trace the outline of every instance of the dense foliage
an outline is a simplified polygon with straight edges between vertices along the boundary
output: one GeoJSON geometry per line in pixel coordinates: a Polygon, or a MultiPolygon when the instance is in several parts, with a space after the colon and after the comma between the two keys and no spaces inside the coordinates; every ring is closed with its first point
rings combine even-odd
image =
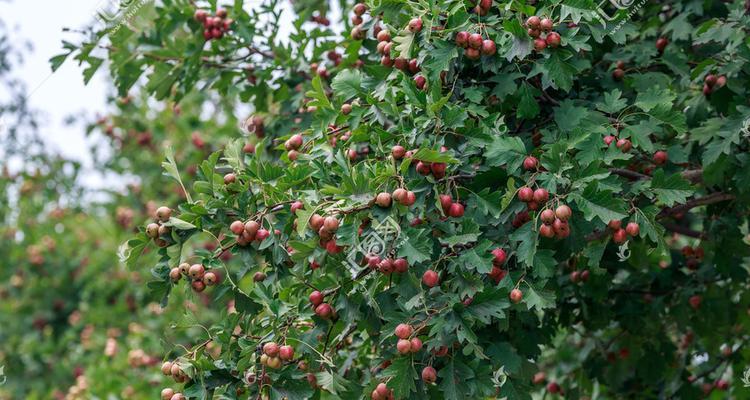
{"type": "Polygon", "coordinates": [[[329,21],[329,4],[295,1],[293,12],[274,0],[255,5],[165,0],[141,7],[132,22],[89,31],[79,44],[65,43],[66,53],[52,59],[53,69],[70,57],[84,64],[86,80],[105,65],[122,98],[135,92],[100,129],[135,150],[107,167],[151,177],[153,213],[142,215],[140,232],[120,249],[121,260],[137,273],[153,275],[145,286],[169,313],[187,313],[186,322],[151,334],[170,338],[198,325],[189,344],[166,345],[161,373],[173,380],[162,392],[162,399],[201,398],[528,398],[544,394],[578,398],[744,398],[750,299],[747,290],[749,157],[748,152],[748,10],[744,1],[625,4],[608,25],[592,1],[381,1],[333,4],[344,11],[344,21],[329,21]],[[147,140],[122,141],[128,131],[171,142],[160,178],[147,140]],[[213,134],[229,139],[209,154],[184,154],[213,134]],[[207,309],[185,308],[182,297],[202,296],[207,309]],[[216,317],[204,325],[194,320],[211,313],[216,317]],[[291,30],[288,40],[280,39],[281,28],[291,30]],[[182,189],[179,193],[163,191],[168,184],[182,189]]]}

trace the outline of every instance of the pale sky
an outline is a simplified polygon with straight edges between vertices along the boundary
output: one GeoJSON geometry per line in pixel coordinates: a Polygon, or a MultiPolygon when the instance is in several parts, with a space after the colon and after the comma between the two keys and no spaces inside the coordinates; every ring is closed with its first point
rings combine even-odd
{"type": "MultiPolygon", "coordinates": [[[[84,183],[91,187],[99,188],[112,182],[112,177],[105,178],[92,168],[88,150],[93,140],[85,137],[84,126],[80,124],[69,126],[63,122],[71,115],[81,116],[85,114],[90,122],[97,115],[102,115],[107,113],[106,95],[111,89],[104,65],[87,85],[83,84],[82,68],[69,58],[53,75],[48,61],[52,56],[62,53],[61,41],[65,39],[77,43],[81,36],[73,32],[63,32],[63,28],[77,29],[88,25],[95,20],[95,12],[118,0],[12,0],[8,2],[0,1],[0,14],[7,25],[10,37],[18,41],[30,41],[34,50],[25,55],[24,66],[12,72],[26,84],[31,108],[42,112],[40,132],[50,148],[84,164],[84,183]]],[[[281,19],[289,22],[283,25],[279,37],[283,40],[288,37],[292,19],[286,15],[291,9],[289,2],[282,2],[283,13],[281,19]]],[[[335,21],[341,16],[337,1],[333,1],[329,19],[335,21]]],[[[249,8],[260,1],[246,1],[249,8]]],[[[342,27],[334,27],[339,34],[342,27]]],[[[228,0],[219,3],[232,3],[228,0]]]]}

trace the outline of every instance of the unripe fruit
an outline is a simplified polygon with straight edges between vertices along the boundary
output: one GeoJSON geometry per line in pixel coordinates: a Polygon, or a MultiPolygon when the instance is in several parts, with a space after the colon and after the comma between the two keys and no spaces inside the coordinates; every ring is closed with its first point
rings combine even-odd
{"type": "Polygon", "coordinates": [[[394,331],[394,333],[398,338],[402,339],[406,339],[410,337],[414,329],[410,326],[412,325],[402,323],[402,324],[397,325],[397,326],[394,331]]]}
{"type": "Polygon", "coordinates": [[[376,196],[375,203],[379,206],[385,208],[390,207],[392,203],[392,199],[391,194],[390,194],[386,192],[381,192],[376,196]]]}
{"type": "Polygon", "coordinates": [[[282,363],[281,359],[278,357],[272,357],[268,359],[267,365],[269,368],[276,369],[280,368],[282,363]]]}
{"type": "Polygon", "coordinates": [[[377,35],[377,40],[380,42],[389,42],[391,39],[390,33],[386,30],[381,30],[377,35]]]}
{"type": "Polygon", "coordinates": [[[294,357],[294,350],[293,346],[285,345],[280,347],[279,352],[279,357],[283,360],[288,361],[293,359],[294,357]]]}
{"type": "Polygon", "coordinates": [[[524,159],[523,165],[524,169],[528,170],[532,170],[537,168],[538,164],[538,159],[532,156],[529,156],[524,159]]]}
{"type": "Polygon", "coordinates": [[[510,300],[514,303],[520,303],[523,297],[523,294],[521,290],[516,288],[516,289],[511,290],[510,294],[509,295],[510,300]]]}
{"type": "Polygon", "coordinates": [[[171,400],[171,399],[174,395],[175,394],[173,389],[169,388],[164,388],[161,392],[161,399],[164,400],[171,400]]]}
{"type": "Polygon", "coordinates": [[[556,218],[556,216],[555,212],[550,209],[544,209],[540,215],[540,218],[544,224],[549,224],[553,223],[556,218]]]}
{"type": "Polygon", "coordinates": [[[167,361],[163,363],[161,367],[161,371],[163,375],[168,376],[172,375],[171,370],[173,365],[171,362],[167,361]]]}
{"type": "Polygon", "coordinates": [[[330,232],[335,232],[337,231],[339,227],[339,223],[338,219],[332,216],[330,216],[325,218],[324,223],[323,225],[326,230],[330,232]]]}
{"type": "Polygon", "coordinates": [[[556,208],[555,212],[555,216],[559,219],[563,221],[567,221],[572,215],[572,211],[569,206],[565,205],[561,205],[556,208]]]}
{"type": "Polygon", "coordinates": [[[170,279],[174,282],[178,282],[181,278],[181,276],[182,276],[179,268],[172,268],[170,271],[169,275],[170,279]]]}
{"type": "Polygon", "coordinates": [[[406,152],[406,150],[403,146],[397,145],[396,145],[392,147],[392,155],[394,159],[399,160],[403,158],[406,152]]]}
{"type": "Polygon", "coordinates": [[[161,206],[163,207],[159,207],[156,211],[156,215],[158,219],[162,222],[166,222],[170,219],[172,214],[172,210],[165,206],[161,206]]]}
{"type": "Polygon", "coordinates": [[[263,352],[270,357],[274,357],[279,354],[279,345],[274,342],[268,342],[263,345],[263,352]]]}
{"type": "Polygon", "coordinates": [[[478,33],[474,33],[469,35],[468,40],[468,46],[472,48],[477,50],[481,48],[483,40],[482,35],[478,33]]]}
{"type": "Polygon", "coordinates": [[[519,200],[520,200],[524,202],[529,202],[533,200],[534,192],[531,188],[527,187],[523,187],[519,189],[518,194],[519,200]]]}
{"type": "Polygon", "coordinates": [[[547,46],[554,48],[559,46],[561,42],[561,38],[559,34],[556,32],[550,32],[546,37],[546,42],[547,46]]]}
{"type": "Polygon", "coordinates": [[[203,283],[207,286],[212,286],[216,284],[218,280],[218,277],[215,272],[208,271],[210,272],[206,272],[203,276],[203,283]]]}
{"type": "Polygon", "coordinates": [[[634,222],[629,222],[631,223],[628,223],[625,229],[628,235],[631,236],[638,236],[640,231],[639,226],[640,225],[634,222]]]}
{"type": "Polygon", "coordinates": [[[410,340],[410,349],[412,353],[415,353],[421,350],[423,346],[422,340],[416,337],[415,337],[410,340]]]}
{"type": "Polygon", "coordinates": [[[435,369],[431,366],[427,366],[422,370],[421,375],[422,379],[425,383],[430,384],[435,382],[437,378],[437,374],[435,369]]]}
{"type": "Polygon", "coordinates": [[[617,244],[623,244],[627,239],[627,232],[623,229],[617,229],[613,234],[613,242],[617,244]]]}
{"type": "Polygon", "coordinates": [[[408,28],[410,32],[414,33],[418,33],[422,28],[422,22],[421,18],[415,18],[411,19],[408,25],[408,28]]]}
{"type": "Polygon", "coordinates": [[[463,216],[464,214],[464,207],[462,204],[458,203],[452,203],[450,207],[448,213],[449,216],[455,218],[459,218],[463,216]]]}
{"type": "Polygon", "coordinates": [[[323,303],[324,299],[324,295],[319,291],[318,292],[317,290],[312,292],[309,296],[309,300],[313,306],[317,306],[323,303]]]}
{"type": "Polygon", "coordinates": [[[656,151],[653,156],[653,160],[654,164],[658,165],[662,165],[666,163],[668,159],[668,155],[667,152],[663,151],[659,150],[661,151],[656,151]]]}
{"type": "Polygon", "coordinates": [[[188,275],[193,279],[199,279],[203,277],[205,270],[205,268],[200,264],[193,264],[195,265],[191,265],[188,271],[188,275]]]}
{"type": "Polygon", "coordinates": [[[160,228],[159,224],[155,223],[149,223],[146,228],[146,232],[147,236],[153,239],[155,239],[159,237],[159,228],[160,228]]]}
{"type": "Polygon", "coordinates": [[[240,235],[245,230],[244,225],[242,221],[234,221],[230,226],[230,231],[236,235],[240,235]]]}
{"type": "Polygon", "coordinates": [[[431,288],[438,285],[439,283],[439,278],[438,273],[432,270],[428,270],[423,274],[422,281],[426,286],[427,286],[431,288]]]}
{"type": "Polygon", "coordinates": [[[537,202],[538,203],[542,203],[542,204],[547,202],[549,198],[549,194],[547,190],[543,188],[537,188],[533,193],[533,201],[537,202]]]}
{"type": "Polygon", "coordinates": [[[401,354],[406,354],[410,352],[411,350],[411,343],[409,340],[403,339],[399,339],[397,343],[397,351],[401,354]]]}

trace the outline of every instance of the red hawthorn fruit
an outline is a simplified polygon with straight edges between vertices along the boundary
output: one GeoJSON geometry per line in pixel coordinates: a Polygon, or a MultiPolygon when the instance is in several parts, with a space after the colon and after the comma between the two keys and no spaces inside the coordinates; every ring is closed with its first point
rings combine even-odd
{"type": "Polygon", "coordinates": [[[523,187],[519,189],[518,194],[519,199],[524,202],[529,202],[533,200],[534,192],[531,188],[527,187],[523,187]]]}
{"type": "Polygon", "coordinates": [[[559,46],[561,42],[561,38],[559,34],[556,32],[550,32],[546,37],[546,42],[547,46],[554,48],[559,46]]]}
{"type": "Polygon", "coordinates": [[[240,235],[245,230],[244,227],[244,222],[238,220],[231,223],[230,227],[230,231],[236,235],[240,235]]]}
{"type": "Polygon", "coordinates": [[[455,218],[459,218],[463,216],[464,214],[464,207],[462,204],[458,203],[452,203],[450,207],[448,213],[449,216],[455,218]]]}
{"type": "Polygon", "coordinates": [[[542,224],[539,229],[540,235],[547,238],[551,238],[555,236],[555,232],[554,228],[550,225],[546,224],[542,224]]]}
{"type": "Polygon", "coordinates": [[[483,55],[490,56],[494,55],[496,52],[496,45],[494,41],[489,39],[485,39],[482,43],[481,52],[483,55]]]}
{"type": "Polygon", "coordinates": [[[285,345],[280,347],[279,352],[279,357],[283,360],[288,361],[293,359],[294,357],[294,350],[293,346],[285,345]]]}
{"type": "Polygon", "coordinates": [[[632,143],[627,139],[618,139],[616,143],[616,147],[620,149],[621,151],[625,153],[629,152],[632,147],[632,143]]]}
{"type": "Polygon", "coordinates": [[[702,297],[699,295],[694,295],[689,298],[689,303],[692,308],[696,310],[700,308],[701,306],[702,301],[702,297]]]}
{"type": "Polygon", "coordinates": [[[447,214],[450,209],[450,208],[453,203],[451,196],[450,196],[446,194],[443,194],[439,195],[439,200],[442,208],[445,213],[447,214]]]}
{"type": "Polygon", "coordinates": [[[633,237],[638,236],[640,231],[639,228],[639,224],[638,224],[634,222],[629,222],[631,223],[628,223],[625,229],[628,235],[633,237]]]}
{"type": "Polygon", "coordinates": [[[616,141],[616,137],[612,135],[608,135],[604,137],[604,141],[605,145],[609,146],[612,143],[616,141]]]}
{"type": "Polygon", "coordinates": [[[571,282],[576,283],[578,282],[580,278],[580,274],[579,271],[572,271],[570,275],[570,278],[571,282]]]}
{"type": "Polygon", "coordinates": [[[413,79],[418,90],[423,90],[426,88],[426,79],[424,76],[420,75],[416,75],[413,79]]]}
{"type": "Polygon", "coordinates": [[[545,18],[540,21],[540,25],[539,26],[542,31],[550,31],[553,29],[554,25],[551,19],[547,18],[545,18]]]}
{"type": "Polygon", "coordinates": [[[439,283],[439,278],[438,273],[432,270],[428,270],[423,274],[422,281],[426,286],[427,286],[431,288],[437,286],[439,283]]]}
{"type": "Polygon", "coordinates": [[[510,300],[514,303],[520,303],[523,297],[523,292],[519,289],[516,288],[512,290],[511,291],[509,295],[510,300]]]}
{"type": "Polygon", "coordinates": [[[561,391],[560,388],[559,384],[558,384],[555,382],[551,382],[547,384],[546,389],[549,393],[554,394],[558,393],[561,391]]]}
{"type": "Polygon", "coordinates": [[[394,159],[399,160],[403,158],[406,152],[406,150],[403,146],[397,145],[396,145],[392,147],[392,155],[394,159]]]}
{"type": "Polygon", "coordinates": [[[274,357],[279,354],[279,345],[274,342],[268,342],[263,345],[263,352],[270,357],[274,357]]]}
{"type": "Polygon", "coordinates": [[[464,48],[468,46],[469,33],[465,31],[461,31],[456,34],[455,43],[459,46],[464,48]]]}
{"type": "Polygon", "coordinates": [[[429,163],[421,162],[423,161],[418,161],[415,168],[417,172],[421,175],[426,176],[430,174],[431,172],[431,166],[429,163]]]}
{"type": "Polygon", "coordinates": [[[267,230],[262,228],[258,230],[255,236],[255,240],[259,242],[261,242],[270,236],[270,232],[267,230]]]}
{"type": "Polygon", "coordinates": [[[407,353],[411,352],[411,343],[409,340],[403,339],[399,339],[397,342],[397,351],[401,354],[407,354],[407,353]]]}
{"type": "Polygon", "coordinates": [[[668,44],[669,43],[667,38],[661,37],[656,41],[655,47],[656,46],[657,51],[661,54],[665,49],[668,44]]]}
{"type": "Polygon", "coordinates": [[[205,22],[208,16],[208,12],[205,10],[199,9],[195,11],[194,15],[194,19],[200,22],[205,22]]]}
{"type": "Polygon", "coordinates": [[[421,350],[423,346],[423,344],[422,340],[417,337],[415,337],[410,340],[410,349],[412,353],[415,353],[421,350]]]}
{"type": "Polygon", "coordinates": [[[589,270],[585,270],[580,273],[580,277],[581,281],[586,282],[589,280],[590,273],[589,270]]]}
{"type": "Polygon", "coordinates": [[[398,338],[403,339],[408,339],[411,335],[413,333],[413,329],[411,325],[403,323],[401,323],[394,329],[394,333],[398,338]]]}
{"type": "Polygon", "coordinates": [[[296,201],[291,204],[290,209],[291,213],[295,215],[296,211],[302,209],[304,206],[302,202],[300,201],[296,201]]]}
{"type": "Polygon", "coordinates": [[[393,66],[397,69],[404,71],[408,69],[408,60],[402,57],[397,57],[397,58],[393,60],[393,66]]]}
{"type": "Polygon", "coordinates": [[[554,211],[550,209],[546,209],[541,212],[540,217],[543,223],[548,224],[549,224],[553,223],[556,218],[556,215],[554,211]]]}
{"type": "Polygon", "coordinates": [[[538,165],[538,159],[532,156],[529,156],[524,159],[523,166],[525,170],[532,170],[536,169],[538,165]]]}
{"type": "Polygon", "coordinates": [[[481,55],[481,53],[479,49],[471,48],[472,47],[465,49],[464,53],[466,57],[470,59],[475,60],[479,59],[481,55]]]}
{"type": "Polygon", "coordinates": [[[437,378],[437,373],[435,369],[431,366],[427,366],[422,370],[421,375],[423,381],[428,384],[431,384],[435,382],[437,378]]]}
{"type": "Polygon", "coordinates": [[[218,281],[219,280],[218,275],[214,272],[210,271],[205,273],[202,279],[204,284],[207,286],[211,286],[215,285],[218,281]]]}
{"type": "Polygon", "coordinates": [[[612,236],[613,240],[614,243],[619,244],[623,244],[627,239],[627,232],[623,229],[619,229],[614,232],[612,236]]]}
{"type": "Polygon", "coordinates": [[[393,262],[391,259],[387,258],[388,259],[383,259],[378,265],[378,270],[382,273],[388,275],[392,273],[394,269],[393,262]]]}
{"type": "Polygon", "coordinates": [[[315,311],[316,315],[324,319],[331,317],[333,310],[331,306],[327,303],[323,303],[316,306],[315,311]]]}
{"type": "Polygon", "coordinates": [[[496,265],[503,265],[506,261],[507,257],[506,253],[503,249],[499,248],[497,248],[492,250],[493,260],[493,264],[496,265]]]}
{"type": "Polygon", "coordinates": [[[483,39],[480,33],[474,33],[469,35],[468,40],[468,45],[469,47],[477,50],[481,48],[482,46],[483,39]]]}
{"type": "Polygon", "coordinates": [[[189,267],[188,274],[192,279],[201,279],[203,276],[205,272],[205,268],[200,264],[194,264],[189,267]]]}
{"type": "Polygon", "coordinates": [[[199,280],[196,280],[191,283],[191,285],[193,290],[197,292],[200,292],[204,291],[206,286],[203,281],[199,280]]]}
{"type": "Polygon", "coordinates": [[[416,197],[415,193],[411,191],[407,191],[406,195],[402,201],[400,203],[406,206],[412,206],[416,201],[416,197]]]}
{"type": "Polygon", "coordinates": [[[527,19],[526,24],[527,27],[533,29],[540,29],[541,27],[541,19],[537,16],[532,16],[527,19]]]}
{"type": "Polygon", "coordinates": [[[563,221],[567,221],[572,215],[572,211],[569,206],[563,204],[563,205],[558,206],[555,210],[555,216],[559,219],[563,221]]]}
{"type": "Polygon", "coordinates": [[[611,220],[610,222],[609,220],[608,227],[611,229],[615,231],[620,229],[622,224],[620,220],[611,220]]]}
{"type": "Polygon", "coordinates": [[[309,296],[309,300],[313,306],[317,306],[323,303],[324,299],[324,295],[319,291],[318,292],[317,290],[312,292],[309,296]]]}
{"type": "Polygon", "coordinates": [[[404,273],[407,271],[409,266],[407,260],[402,258],[400,258],[393,261],[393,265],[396,272],[400,273],[404,273]]]}
{"type": "Polygon", "coordinates": [[[170,271],[169,275],[171,280],[174,282],[178,282],[181,278],[182,275],[179,268],[172,268],[170,271]]]}
{"type": "Polygon", "coordinates": [[[328,231],[331,232],[335,232],[337,231],[339,227],[339,223],[338,219],[332,216],[329,216],[324,219],[323,227],[328,231]]]}
{"type": "Polygon", "coordinates": [[[545,203],[547,202],[549,198],[549,194],[547,190],[543,188],[537,188],[533,193],[533,200],[538,203],[545,203]]]}
{"type": "Polygon", "coordinates": [[[417,33],[421,31],[422,27],[422,22],[421,18],[414,18],[412,19],[411,19],[408,25],[408,27],[409,31],[413,33],[417,33]]]}
{"type": "Polygon", "coordinates": [[[446,163],[432,163],[430,167],[432,173],[435,177],[439,179],[445,176],[447,165],[446,163]]]}
{"type": "Polygon", "coordinates": [[[376,196],[375,203],[379,206],[383,208],[386,208],[391,206],[392,202],[392,195],[386,192],[381,192],[376,196]]]}
{"type": "Polygon", "coordinates": [[[722,75],[717,78],[716,84],[715,86],[719,88],[720,88],[726,85],[727,78],[723,75],[722,75]]]}
{"type": "Polygon", "coordinates": [[[612,78],[615,80],[619,81],[623,79],[625,74],[624,70],[620,69],[621,68],[617,68],[613,71],[612,76],[612,78]]]}
{"type": "Polygon", "coordinates": [[[415,74],[420,71],[420,67],[419,67],[417,59],[410,59],[408,65],[408,69],[410,73],[415,74]]]}
{"type": "Polygon", "coordinates": [[[538,52],[540,52],[544,50],[547,46],[547,44],[545,40],[540,38],[536,38],[534,41],[534,49],[538,52]]]}
{"type": "Polygon", "coordinates": [[[653,156],[653,160],[654,164],[658,165],[662,165],[666,163],[668,159],[668,155],[667,152],[663,151],[659,150],[661,151],[656,151],[653,156]]]}

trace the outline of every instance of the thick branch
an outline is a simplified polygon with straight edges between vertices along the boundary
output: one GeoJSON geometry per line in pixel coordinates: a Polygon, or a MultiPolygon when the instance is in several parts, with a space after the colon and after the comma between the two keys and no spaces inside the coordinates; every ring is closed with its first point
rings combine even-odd
{"type": "Polygon", "coordinates": [[[733,200],[735,196],[731,194],[721,192],[717,192],[703,197],[690,200],[684,204],[669,208],[663,209],[656,218],[662,218],[685,213],[691,209],[696,207],[713,204],[725,201],[733,200]]]}
{"type": "Polygon", "coordinates": [[[704,238],[707,236],[702,232],[693,230],[689,228],[672,223],[666,222],[661,222],[662,226],[669,231],[677,233],[686,236],[696,238],[704,238]]]}

